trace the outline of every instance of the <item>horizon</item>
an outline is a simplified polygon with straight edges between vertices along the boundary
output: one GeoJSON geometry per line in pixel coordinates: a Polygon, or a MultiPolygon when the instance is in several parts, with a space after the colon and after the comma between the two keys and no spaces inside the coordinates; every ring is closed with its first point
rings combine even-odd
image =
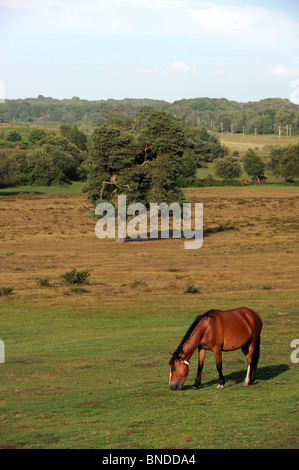
{"type": "Polygon", "coordinates": [[[275,0],[215,0],[209,1],[187,0],[102,0],[97,2],[76,0],[0,0],[1,47],[0,88],[5,99],[29,99],[28,97],[41,95],[60,100],[78,96],[87,101],[135,99],[163,100],[171,103],[195,97],[210,97],[243,103],[259,101],[268,96],[275,96],[299,104],[299,58],[297,45],[299,37],[299,5],[297,0],[275,0]]]}
{"type": "Polygon", "coordinates": [[[258,103],[262,101],[273,100],[279,100],[288,101],[298,107],[299,103],[294,102],[287,98],[275,97],[270,97],[262,98],[258,100],[240,101],[232,100],[224,97],[216,98],[217,97],[200,96],[188,98],[183,98],[176,100],[172,101],[168,101],[164,99],[150,98],[147,97],[141,98],[128,97],[117,99],[111,97],[106,99],[99,98],[97,99],[90,99],[82,98],[78,96],[74,96],[70,98],[59,98],[51,96],[45,96],[40,94],[36,97],[30,96],[23,98],[6,98],[5,101],[16,101],[20,100],[24,101],[28,100],[49,99],[60,101],[77,101],[75,100],[92,102],[105,101],[127,101],[125,100],[134,101],[157,101],[164,102],[171,105],[178,102],[185,101],[205,99],[212,100],[225,100],[229,102],[234,102],[239,104],[258,103]]]}

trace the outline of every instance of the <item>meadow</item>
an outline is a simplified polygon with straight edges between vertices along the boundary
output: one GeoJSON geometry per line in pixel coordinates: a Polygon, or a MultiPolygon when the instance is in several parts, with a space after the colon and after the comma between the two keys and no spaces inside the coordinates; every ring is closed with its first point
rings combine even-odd
{"type": "Polygon", "coordinates": [[[0,337],[5,343],[6,363],[0,365],[0,448],[90,448],[115,449],[298,448],[298,365],[291,361],[291,341],[298,336],[298,221],[299,187],[273,185],[245,187],[193,188],[185,190],[187,200],[204,204],[204,242],[200,250],[184,250],[184,240],[137,240],[119,244],[111,240],[99,240],[94,234],[95,222],[90,215],[92,208],[78,188],[10,188],[0,191],[0,313],[0,337]],[[213,308],[228,309],[241,306],[251,307],[261,315],[264,325],[262,335],[260,360],[255,385],[243,388],[247,362],[240,350],[223,354],[223,372],[227,382],[224,390],[217,390],[218,377],[213,354],[208,352],[203,372],[202,387],[197,391],[191,390],[197,368],[196,353],[191,359],[190,372],[182,392],[171,392],[168,385],[170,351],[175,350],[194,317],[213,308]],[[75,267],[79,270],[91,269],[89,282],[79,289],[65,283],[61,275],[75,267]],[[197,293],[186,293],[188,286],[195,286],[197,293]]]}
{"type": "MultiPolygon", "coordinates": [[[[224,133],[216,133],[217,136],[223,145],[224,145],[229,149],[230,153],[234,152],[238,152],[238,160],[242,163],[246,151],[250,148],[254,150],[262,159],[266,165],[265,174],[268,184],[280,184],[283,180],[277,176],[272,174],[268,169],[267,166],[270,160],[270,147],[275,146],[286,147],[290,145],[295,145],[299,143],[299,136],[295,135],[291,136],[281,135],[281,137],[274,135],[249,135],[224,133]]],[[[216,179],[215,172],[215,162],[209,162],[203,167],[197,169],[197,178],[205,178],[209,175],[216,179]]],[[[245,179],[251,181],[251,179],[243,169],[240,180],[245,179]]]]}

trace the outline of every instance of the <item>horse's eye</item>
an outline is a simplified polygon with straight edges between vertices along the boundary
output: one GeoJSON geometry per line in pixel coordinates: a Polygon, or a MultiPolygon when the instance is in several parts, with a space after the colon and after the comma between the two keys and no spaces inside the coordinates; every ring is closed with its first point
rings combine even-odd
{"type": "Polygon", "coordinates": [[[176,369],[177,368],[172,366],[171,369],[173,373],[176,369]]]}

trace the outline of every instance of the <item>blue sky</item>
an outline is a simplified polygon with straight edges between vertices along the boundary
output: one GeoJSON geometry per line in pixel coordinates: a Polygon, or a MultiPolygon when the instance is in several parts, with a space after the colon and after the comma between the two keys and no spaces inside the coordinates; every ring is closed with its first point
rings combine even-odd
{"type": "Polygon", "coordinates": [[[271,1],[214,0],[210,1],[182,0],[0,0],[0,80],[4,85],[6,98],[36,97],[40,94],[60,99],[78,96],[83,99],[101,99],[144,98],[163,99],[168,101],[205,96],[243,101],[252,101],[270,97],[292,98],[299,84],[299,0],[271,1]]]}

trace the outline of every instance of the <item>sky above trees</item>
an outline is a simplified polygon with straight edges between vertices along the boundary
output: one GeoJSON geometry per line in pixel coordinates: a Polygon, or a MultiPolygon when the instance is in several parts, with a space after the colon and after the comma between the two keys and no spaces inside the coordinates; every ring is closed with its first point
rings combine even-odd
{"type": "Polygon", "coordinates": [[[35,97],[40,94],[62,99],[77,96],[83,99],[94,99],[151,98],[171,101],[202,96],[233,99],[239,101],[252,101],[270,97],[288,98],[299,104],[299,57],[298,50],[299,28],[299,0],[271,1],[214,0],[210,1],[184,0],[0,0],[0,92],[5,88],[5,98],[35,97]]]}

